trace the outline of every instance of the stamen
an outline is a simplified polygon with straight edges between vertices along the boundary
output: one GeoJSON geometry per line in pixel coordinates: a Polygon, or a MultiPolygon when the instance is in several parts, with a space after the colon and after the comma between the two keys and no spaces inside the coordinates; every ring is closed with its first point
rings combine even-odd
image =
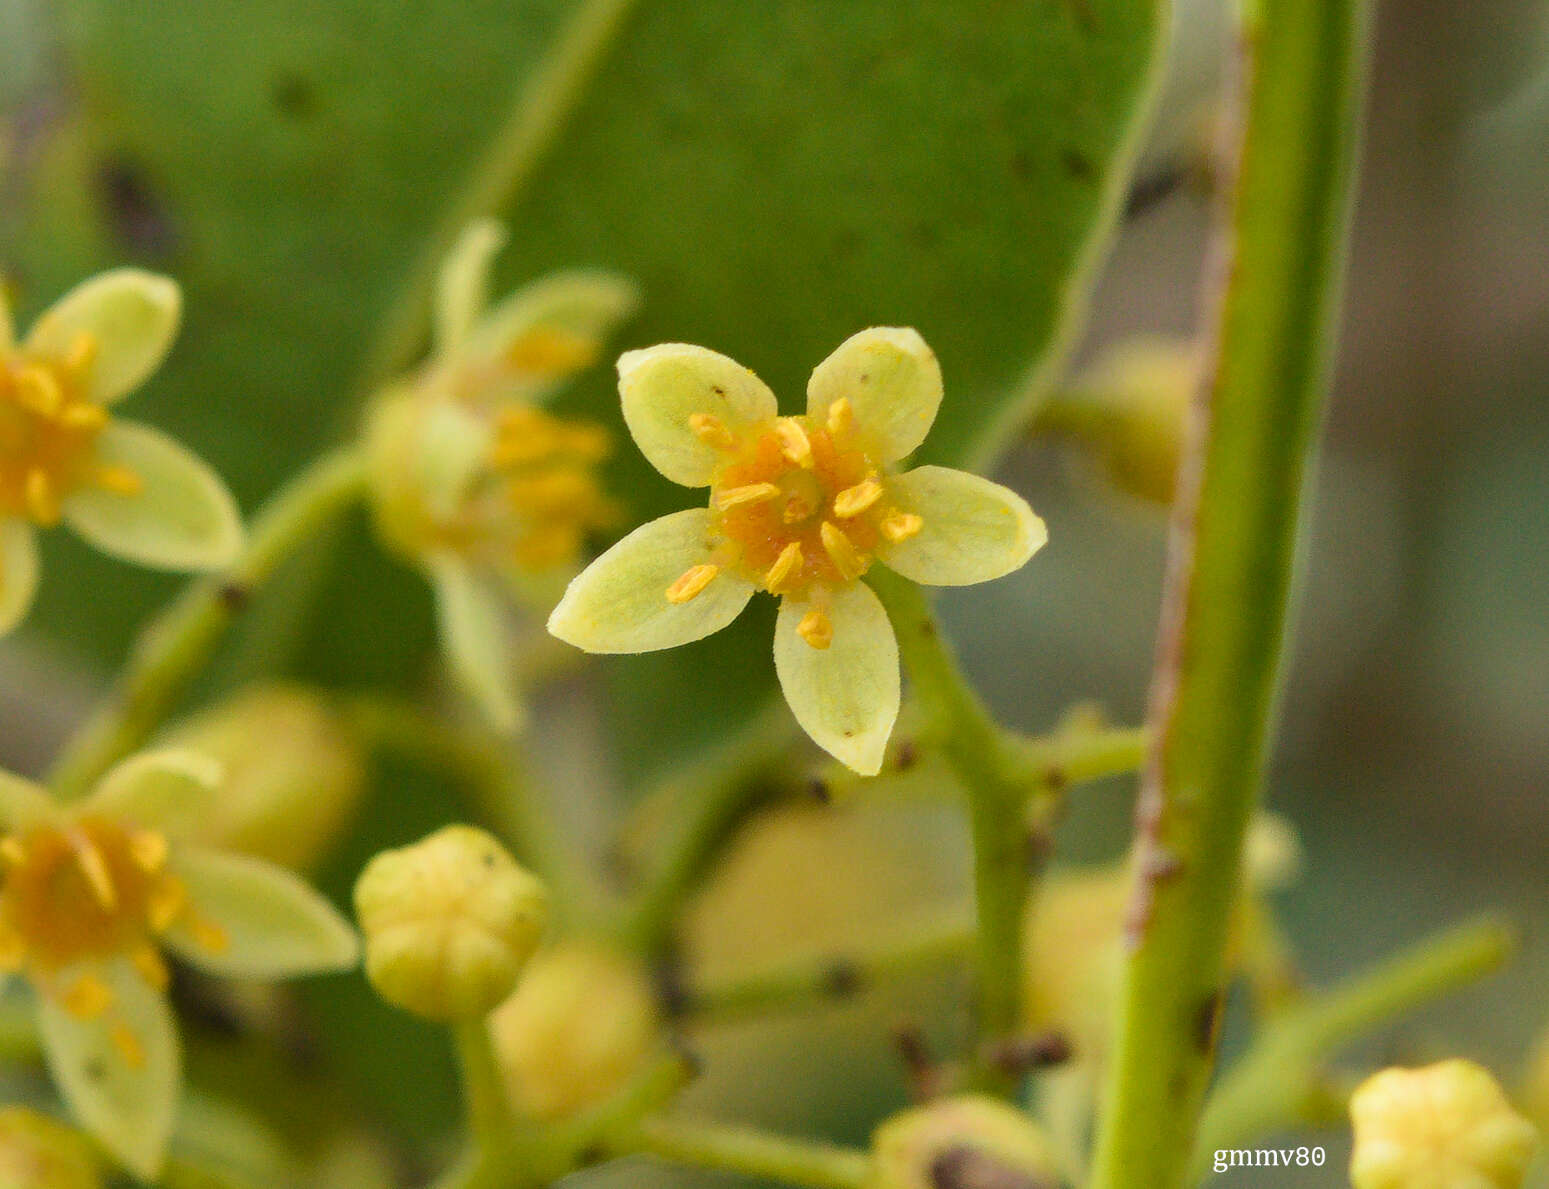
{"type": "Polygon", "coordinates": [[[20,839],[14,835],[7,835],[0,839],[0,858],[12,866],[17,867],[21,866],[27,861],[28,855],[27,849],[20,839]]]}
{"type": "Polygon", "coordinates": [[[167,859],[169,848],[165,835],[151,831],[140,831],[131,835],[129,843],[131,855],[136,865],[148,874],[156,874],[162,869],[167,859]]]}
{"type": "Polygon", "coordinates": [[[132,961],[138,973],[153,990],[163,992],[169,987],[170,975],[167,965],[157,950],[153,946],[145,945],[136,949],[132,955],[132,961]]]}
{"type": "Polygon", "coordinates": [[[79,376],[87,370],[97,357],[97,341],[93,335],[84,330],[77,333],[67,353],[62,362],[65,369],[75,376],[79,376]]]}
{"type": "Polygon", "coordinates": [[[216,923],[203,918],[196,918],[189,922],[189,930],[196,944],[209,952],[218,954],[230,949],[230,938],[226,930],[216,923]]]}
{"type": "Polygon", "coordinates": [[[115,465],[104,465],[96,468],[92,476],[92,481],[96,486],[113,494],[128,497],[138,496],[144,491],[144,484],[140,476],[126,467],[115,465]]]}
{"type": "Polygon", "coordinates": [[[49,369],[37,366],[22,368],[15,376],[15,400],[25,408],[43,417],[51,419],[56,416],[65,403],[64,394],[56,378],[49,369]]]}
{"type": "Polygon", "coordinates": [[[831,645],[833,638],[833,625],[828,615],[819,610],[813,610],[806,613],[797,626],[797,633],[808,645],[817,650],[825,650],[831,645]]]}
{"type": "Polygon", "coordinates": [[[866,559],[857,551],[854,545],[842,530],[826,519],[821,525],[820,534],[823,545],[835,567],[845,579],[854,579],[860,577],[865,571],[867,567],[866,559]]]}
{"type": "Polygon", "coordinates": [[[800,423],[790,418],[781,418],[776,423],[775,432],[780,441],[782,453],[789,461],[803,468],[810,468],[813,464],[812,448],[809,438],[800,423]]]}
{"type": "Polygon", "coordinates": [[[842,490],[834,497],[833,506],[834,513],[838,518],[845,519],[853,518],[868,509],[880,499],[883,494],[882,485],[875,479],[868,479],[863,482],[842,490]]]}
{"type": "Polygon", "coordinates": [[[96,843],[89,838],[77,836],[72,839],[72,847],[77,866],[85,878],[98,902],[104,910],[111,911],[117,906],[118,898],[106,860],[96,843]]]}
{"type": "Polygon", "coordinates": [[[70,429],[91,430],[101,428],[110,419],[107,411],[99,405],[82,402],[66,406],[58,415],[59,422],[70,429]]]}
{"type": "Polygon", "coordinates": [[[923,527],[923,518],[916,514],[895,511],[884,518],[879,527],[884,538],[893,543],[899,543],[918,534],[923,527]]]}
{"type": "Polygon", "coordinates": [[[26,475],[24,496],[28,510],[36,522],[45,525],[57,524],[60,514],[60,506],[48,473],[40,467],[34,467],[26,475]]]}
{"type": "Polygon", "coordinates": [[[667,601],[676,604],[684,604],[695,598],[712,582],[719,572],[718,566],[711,564],[701,564],[690,568],[669,586],[666,593],[667,601]]]}
{"type": "Polygon", "coordinates": [[[785,546],[768,572],[765,582],[766,589],[772,593],[776,592],[802,564],[803,554],[800,543],[793,540],[785,546]]]}
{"type": "Polygon", "coordinates": [[[714,500],[716,507],[723,510],[738,506],[764,502],[776,498],[780,495],[780,488],[772,482],[761,482],[726,489],[716,493],[714,500]]]}
{"type": "Polygon", "coordinates": [[[128,1066],[136,1070],[144,1068],[147,1059],[143,1046],[127,1024],[120,1022],[113,1025],[110,1034],[112,1043],[128,1066]]]}
{"type": "Polygon", "coordinates": [[[171,878],[160,879],[149,891],[147,903],[147,918],[153,930],[158,933],[164,932],[173,925],[182,914],[187,902],[187,891],[181,881],[171,878]]]}
{"type": "Polygon", "coordinates": [[[0,971],[13,973],[21,970],[25,964],[27,950],[25,941],[14,929],[4,924],[0,924],[0,971]]]}
{"type": "Polygon", "coordinates": [[[826,421],[827,429],[831,435],[839,436],[848,432],[853,425],[854,419],[851,402],[845,397],[840,397],[829,405],[826,421]]]}
{"type": "Polygon", "coordinates": [[[104,981],[93,973],[81,977],[62,999],[63,1006],[70,1014],[81,1020],[92,1020],[98,1018],[110,1008],[114,1001],[114,994],[104,981]]]}
{"type": "Polygon", "coordinates": [[[721,420],[712,414],[697,412],[690,415],[688,420],[690,429],[700,440],[717,449],[728,450],[735,448],[737,444],[737,439],[721,420]]]}

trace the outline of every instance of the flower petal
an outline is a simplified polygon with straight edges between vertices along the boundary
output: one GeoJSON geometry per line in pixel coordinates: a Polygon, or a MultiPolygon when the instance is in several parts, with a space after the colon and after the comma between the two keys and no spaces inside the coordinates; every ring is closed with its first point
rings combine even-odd
{"type": "Polygon", "coordinates": [[[25,617],[35,597],[40,574],[40,563],[34,531],[28,523],[19,519],[0,519],[0,637],[16,628],[25,617]]]}
{"type": "Polygon", "coordinates": [[[444,355],[454,351],[465,342],[487,304],[489,275],[493,259],[508,240],[508,232],[498,221],[486,218],[473,220],[464,229],[443,263],[438,275],[435,302],[435,351],[444,355]]]}
{"type": "Polygon", "coordinates": [[[1046,526],[1023,499],[1010,489],[972,474],[938,466],[925,466],[886,479],[887,496],[901,511],[919,516],[923,524],[916,534],[898,543],[884,543],[878,550],[879,559],[901,575],[921,584],[948,586],[973,584],[998,578],[1021,567],[1047,540],[1046,526]]]}
{"type": "Polygon", "coordinates": [[[190,912],[163,935],[166,944],[189,962],[217,975],[241,978],[279,978],[349,969],[359,961],[359,941],[353,929],[331,904],[295,873],[257,859],[196,848],[179,848],[172,852],[169,869],[185,884],[190,912]]]}
{"type": "Polygon", "coordinates": [[[40,316],[25,342],[26,354],[57,360],[69,355],[82,332],[92,339],[96,351],[85,378],[87,397],[101,404],[110,404],[137,388],[162,362],[176,336],[181,314],[181,293],[176,281],[137,269],[124,268],[106,272],[79,284],[40,316]]]}
{"type": "Polygon", "coordinates": [[[808,384],[808,415],[821,422],[826,420],[831,403],[846,397],[853,409],[856,431],[876,450],[879,462],[893,462],[910,454],[922,443],[934,421],[942,399],[943,385],[939,362],[921,336],[911,328],[876,327],[852,335],[815,369],[808,384]]]}
{"type": "Polygon", "coordinates": [[[428,572],[436,594],[439,630],[443,649],[457,679],[500,731],[509,732],[519,729],[524,717],[516,686],[509,618],[512,610],[494,582],[484,581],[459,559],[439,556],[429,560],[428,572]]]}
{"type": "Polygon", "coordinates": [[[670,601],[666,593],[673,583],[696,566],[713,564],[710,545],[711,515],[708,509],[689,509],[649,522],[622,539],[573,580],[547,622],[549,631],[560,639],[593,653],[633,653],[663,649],[695,641],[723,628],[739,614],[754,592],[753,584],[730,572],[718,572],[698,594],[683,602],[670,601]]]}
{"type": "Polygon", "coordinates": [[[180,1053],[172,1012],[164,995],[147,984],[128,961],[118,959],[95,971],[112,993],[112,1005],[91,1020],[78,1017],[48,995],[39,995],[39,1028],[46,1059],[54,1081],[75,1119],[141,1180],[151,1181],[159,1174],[173,1123],[180,1081],[180,1053]]]}
{"type": "Polygon", "coordinates": [[[623,416],[634,439],[649,462],[668,479],[688,487],[708,486],[723,456],[716,447],[701,439],[689,424],[693,414],[709,414],[734,433],[777,417],[777,398],[753,372],[730,358],[701,347],[683,344],[664,344],[646,349],[627,352],[618,360],[623,416]]]}
{"type": "Polygon", "coordinates": [[[9,352],[15,347],[15,326],[8,285],[4,277],[0,275],[0,351],[9,352]]]}
{"type": "Polygon", "coordinates": [[[96,461],[99,466],[118,468],[137,477],[142,489],[132,495],[95,486],[83,486],[71,494],[63,504],[64,517],[81,537],[105,552],[148,566],[179,570],[212,570],[231,564],[242,548],[243,529],[235,501],[215,471],[171,438],[148,427],[116,420],[105,427],[97,440],[96,461]]]}
{"type": "Polygon", "coordinates": [[[786,699],[799,724],[818,745],[861,775],[874,775],[880,770],[885,748],[899,710],[900,698],[899,656],[895,633],[877,596],[864,583],[852,582],[833,590],[831,602],[823,611],[831,622],[832,640],[826,648],[814,648],[797,630],[814,605],[811,601],[781,600],[774,641],[775,666],[786,699]]]}
{"type": "Polygon", "coordinates": [[[137,753],[118,763],[104,775],[82,808],[90,813],[169,834],[175,838],[193,834],[225,779],[221,763],[199,752],[168,748],[137,753]]]}
{"type": "Polygon", "coordinates": [[[0,832],[22,830],[55,817],[58,812],[58,806],[43,787],[22,777],[0,770],[0,832]]]}

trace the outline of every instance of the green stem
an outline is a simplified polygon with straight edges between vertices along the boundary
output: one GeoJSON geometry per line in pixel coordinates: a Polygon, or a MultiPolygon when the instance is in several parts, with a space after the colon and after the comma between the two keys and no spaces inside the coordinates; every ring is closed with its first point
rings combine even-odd
{"type": "Polygon", "coordinates": [[[360,387],[366,393],[405,370],[415,359],[428,329],[430,298],[441,262],[467,223],[476,218],[494,215],[511,205],[542,162],[584,94],[636,4],[636,0],[581,0],[548,54],[521,87],[507,117],[425,247],[366,354],[360,387]]]}
{"type": "Polygon", "coordinates": [[[453,1027],[470,1136],[476,1148],[485,1151],[498,1151],[509,1143],[513,1117],[486,1017],[482,1017],[457,1022],[453,1027]]]}
{"type": "Polygon", "coordinates": [[[115,691],[68,744],[51,774],[50,785],[57,796],[67,801],[82,796],[112,765],[144,744],[175,707],[208,660],[230,623],[282,562],[329,525],[362,494],[366,481],[365,463],[357,448],[346,447],[319,458],[275,495],[254,522],[244,553],[229,573],[197,579],[143,631],[115,691]]]}
{"type": "Polygon", "coordinates": [[[788,1139],[745,1128],[692,1123],[656,1116],[615,1137],[614,1146],[619,1155],[630,1151],[647,1153],[670,1162],[776,1180],[813,1189],[859,1189],[868,1183],[871,1161],[863,1151],[788,1139]]]}
{"type": "Polygon", "coordinates": [[[1137,813],[1136,878],[1117,1049],[1100,1121],[1093,1188],[1167,1189],[1182,1182],[1214,1056],[1214,1025],[1222,992],[1228,921],[1239,883],[1245,830],[1258,799],[1278,678],[1307,462],[1323,402],[1352,180],[1366,40],[1366,7],[1362,0],[1256,0],[1241,34],[1248,85],[1235,187],[1227,189],[1215,256],[1221,286],[1215,310],[1214,372],[1202,390],[1175,511],[1166,604],[1152,698],[1153,752],[1137,813]]]}
{"type": "Polygon", "coordinates": [[[1214,1151],[1254,1141],[1258,1137],[1302,1121],[1318,1103],[1323,1079],[1321,1064],[1339,1047],[1429,1001],[1459,989],[1500,968],[1515,950],[1514,932],[1501,922],[1488,919],[1454,928],[1414,946],[1373,969],[1288,1010],[1275,1019],[1223,1079],[1210,1098],[1200,1125],[1191,1182],[1204,1178],[1214,1151]]]}

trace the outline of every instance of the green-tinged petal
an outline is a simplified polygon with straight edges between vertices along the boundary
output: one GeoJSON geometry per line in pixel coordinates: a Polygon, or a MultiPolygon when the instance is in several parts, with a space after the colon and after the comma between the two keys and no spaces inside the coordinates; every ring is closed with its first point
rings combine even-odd
{"type": "Polygon", "coordinates": [[[46,821],[58,815],[58,807],[45,789],[33,782],[8,772],[0,771],[0,831],[17,831],[46,821]]]}
{"type": "Polygon", "coordinates": [[[631,433],[646,459],[668,479],[689,487],[708,486],[724,454],[694,431],[691,421],[695,414],[708,415],[735,434],[777,417],[777,398],[752,371],[722,354],[687,344],[666,344],[625,353],[618,362],[623,415],[631,433]]]}
{"type": "Polygon", "coordinates": [[[477,219],[468,224],[444,262],[438,276],[435,304],[435,350],[442,354],[451,353],[465,342],[487,304],[489,275],[493,259],[508,240],[508,232],[497,220],[477,219]]]}
{"type": "Polygon", "coordinates": [[[14,317],[10,299],[9,286],[5,277],[0,274],[0,351],[7,352],[13,349],[16,341],[14,317]]]}
{"type": "Polygon", "coordinates": [[[68,357],[84,332],[93,343],[93,356],[85,376],[86,396],[99,403],[109,404],[131,392],[160,366],[177,333],[181,312],[181,291],[174,280],[136,269],[125,268],[106,272],[81,283],[48,309],[33,327],[24,345],[28,355],[54,359],[68,357]]]}
{"type": "Polygon", "coordinates": [[[560,639],[593,653],[629,653],[659,650],[695,641],[725,627],[741,612],[756,588],[734,573],[719,570],[695,596],[679,603],[668,599],[668,589],[694,567],[713,565],[710,543],[711,515],[708,509],[690,509],[660,518],[635,530],[598,558],[572,582],[548,621],[549,631],[560,639]]]}
{"type": "Polygon", "coordinates": [[[905,577],[922,584],[948,586],[973,584],[998,578],[1021,567],[1047,540],[1046,526],[1019,495],[1005,487],[967,472],[927,465],[886,479],[887,498],[902,511],[920,517],[920,531],[898,543],[884,543],[877,552],[883,562],[905,577]]]}
{"type": "Polygon", "coordinates": [[[432,559],[427,568],[436,594],[439,630],[444,651],[458,681],[500,731],[517,730],[524,718],[516,686],[511,641],[510,606],[496,582],[480,576],[459,560],[445,557],[432,559]]]}
{"type": "Polygon", "coordinates": [[[104,428],[96,443],[96,463],[135,475],[141,489],[135,495],[96,486],[83,486],[68,496],[63,505],[64,517],[77,533],[102,551],[148,566],[178,570],[212,570],[231,564],[241,551],[243,530],[236,503],[216,472],[168,436],[148,427],[116,420],[104,428]]]}
{"type": "Polygon", "coordinates": [[[834,401],[845,397],[853,408],[855,429],[877,453],[880,461],[891,462],[909,455],[923,442],[937,415],[944,389],[937,358],[915,329],[877,327],[864,330],[850,337],[814,370],[808,385],[808,415],[822,423],[834,401]]]}
{"type": "Polygon", "coordinates": [[[46,995],[39,996],[39,1030],[50,1072],[74,1119],[129,1170],[145,1181],[153,1180],[159,1173],[172,1127],[180,1081],[180,1055],[172,1012],[163,993],[153,989],[126,960],[118,959],[95,971],[113,995],[109,1008],[90,1020],[80,1018],[46,995]]]}
{"type": "Polygon", "coordinates": [[[814,602],[782,599],[775,632],[774,657],[780,684],[797,722],[818,745],[862,776],[878,773],[900,705],[899,653],[893,629],[877,596],[864,583],[852,582],[833,590],[830,603],[817,612],[814,602]],[[804,618],[814,612],[828,616],[833,636],[826,649],[812,647],[798,629],[804,618]]]}
{"type": "Polygon", "coordinates": [[[174,849],[169,867],[187,888],[189,908],[184,917],[162,936],[167,945],[189,962],[214,974],[242,978],[281,978],[349,969],[359,961],[359,941],[353,929],[329,902],[296,874],[258,859],[195,848],[174,849]]]}
{"type": "Polygon", "coordinates": [[[0,518],[0,637],[14,630],[27,615],[36,594],[40,572],[40,563],[34,531],[26,521],[0,518]]]}
{"type": "Polygon", "coordinates": [[[180,749],[169,748],[137,753],[120,762],[105,774],[84,804],[83,811],[165,833],[175,838],[193,834],[210,808],[224,778],[221,763],[201,753],[180,749]]]}

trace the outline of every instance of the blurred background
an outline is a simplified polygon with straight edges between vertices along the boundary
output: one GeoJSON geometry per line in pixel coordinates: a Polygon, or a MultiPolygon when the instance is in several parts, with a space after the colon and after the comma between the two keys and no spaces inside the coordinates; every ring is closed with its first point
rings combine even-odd
{"type": "MultiPolygon", "coordinates": [[[[1524,0],[1409,0],[1379,6],[1369,115],[1338,366],[1317,477],[1268,805],[1295,824],[1306,850],[1302,878],[1279,898],[1287,930],[1312,980],[1325,981],[1478,908],[1504,908],[1525,930],[1523,956],[1509,971],[1461,997],[1406,1021],[1367,1054],[1375,1059],[1464,1052],[1513,1079],[1549,1011],[1549,903],[1543,858],[1549,851],[1549,464],[1549,39],[1549,7],[1524,0]]],[[[1045,729],[1074,701],[1097,701],[1114,722],[1138,722],[1144,708],[1165,540],[1165,511],[1113,490],[1079,449],[1034,441],[1007,454],[1002,473],[1049,522],[1051,544],[1016,576],[942,598],[943,613],[971,671],[1009,723],[1045,729]]],[[[961,896],[966,868],[960,828],[950,805],[909,797],[833,810],[799,809],[741,840],[732,870],[700,907],[694,938],[713,961],[768,946],[834,948],[863,930],[961,896]]],[[[1193,332],[1209,205],[1185,175],[1219,80],[1225,17],[1211,0],[1181,0],[1167,87],[1137,177],[1147,199],[1124,219],[1073,364],[1132,334],[1193,332]]],[[[711,1071],[696,1100],[719,1115],[853,1138],[904,1095],[904,1081],[888,1035],[894,1020],[913,1012],[950,1037],[939,1011],[951,988],[929,982],[808,1016],[722,1030],[704,1039],[711,1071]]],[[[65,11],[34,0],[0,0],[0,268],[21,268],[33,258],[17,238],[54,195],[38,143],[80,82],[65,11]]],[[[169,580],[129,575],[117,609],[83,611],[108,645],[88,649],[46,612],[36,630],[0,643],[0,765],[36,772],[100,687],[101,661],[123,646],[133,616],[175,589],[169,580]]],[[[1117,858],[1127,845],[1132,781],[1080,790],[1060,840],[1062,862],[1117,858]]],[[[177,220],[129,168],[104,178],[132,246],[154,257],[159,236],[177,236],[177,220]]],[[[564,737],[555,767],[578,792],[578,821],[607,816],[583,791],[610,783],[584,732],[564,737]]],[[[299,298],[298,320],[340,296],[324,228],[316,229],[320,291],[299,298]]],[[[273,472],[230,452],[235,482],[249,509],[273,472]]],[[[390,1124],[432,1135],[447,1114],[439,1108],[390,1124]]],[[[420,808],[386,832],[407,837],[438,815],[420,808]]],[[[556,724],[572,724],[585,686],[551,714],[556,724]]],[[[283,409],[256,416],[261,433],[282,434],[283,409]]],[[[303,108],[316,98],[299,84],[276,99],[303,108]]],[[[637,1185],[648,1175],[638,1167],[596,1178],[637,1185]]],[[[417,1026],[383,1012],[372,1027],[411,1032],[417,1026]]],[[[1331,1172],[1344,1162],[1341,1135],[1328,1134],[1331,1172]]],[[[444,1088],[445,1066],[428,1065],[426,1085],[444,1088]]],[[[404,586],[384,568],[366,570],[369,580],[404,586]]],[[[700,1183],[674,1171],[661,1184],[700,1183]]],[[[351,672],[377,677],[369,657],[351,672]]],[[[223,444],[191,437],[217,457],[223,444]]]]}

